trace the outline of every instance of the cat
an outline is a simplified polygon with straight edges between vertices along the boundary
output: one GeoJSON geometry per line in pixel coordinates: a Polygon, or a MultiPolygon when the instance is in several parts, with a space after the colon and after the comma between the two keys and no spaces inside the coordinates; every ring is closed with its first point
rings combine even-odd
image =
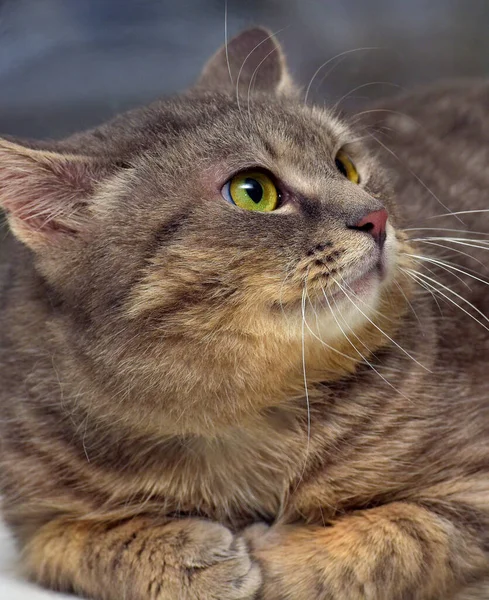
{"type": "Polygon", "coordinates": [[[268,31],[256,27],[239,35],[211,57],[194,87],[177,97],[131,111],[102,126],[58,142],[0,140],[0,202],[12,233],[2,246],[0,354],[0,469],[4,516],[18,544],[24,575],[43,586],[98,600],[360,600],[464,600],[489,597],[489,345],[485,270],[488,228],[486,166],[489,159],[489,83],[450,83],[411,93],[354,116],[305,104],[288,71],[282,49],[268,31]]]}

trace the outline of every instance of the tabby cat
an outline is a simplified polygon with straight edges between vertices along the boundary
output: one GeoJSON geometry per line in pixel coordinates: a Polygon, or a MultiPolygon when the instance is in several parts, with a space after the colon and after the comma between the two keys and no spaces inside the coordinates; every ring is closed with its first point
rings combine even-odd
{"type": "Polygon", "coordinates": [[[12,233],[2,246],[0,354],[0,465],[3,514],[18,543],[24,574],[41,585],[98,600],[436,600],[489,599],[489,330],[486,270],[488,245],[489,83],[453,83],[402,96],[383,107],[341,119],[337,111],[308,106],[287,72],[282,51],[268,31],[255,29],[242,33],[210,59],[196,85],[185,94],[127,113],[100,127],[57,142],[0,141],[0,202],[12,233]]]}

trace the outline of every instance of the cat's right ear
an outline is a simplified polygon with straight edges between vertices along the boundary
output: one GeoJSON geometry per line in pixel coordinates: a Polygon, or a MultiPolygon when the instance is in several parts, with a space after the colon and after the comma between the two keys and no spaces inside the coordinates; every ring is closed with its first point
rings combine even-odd
{"type": "Polygon", "coordinates": [[[110,169],[99,160],[92,157],[34,149],[23,145],[0,139],[0,207],[5,211],[10,228],[18,239],[35,251],[43,252],[61,247],[77,236],[84,236],[89,232],[92,213],[91,203],[96,185],[110,175],[110,169]]]}
{"type": "Polygon", "coordinates": [[[296,90],[288,71],[284,54],[280,45],[273,34],[265,28],[257,27],[243,32],[232,39],[212,56],[206,64],[197,83],[197,88],[213,91],[227,91],[234,94],[239,93],[248,94],[250,90],[265,92],[280,95],[290,95],[295,94],[296,90]]]}

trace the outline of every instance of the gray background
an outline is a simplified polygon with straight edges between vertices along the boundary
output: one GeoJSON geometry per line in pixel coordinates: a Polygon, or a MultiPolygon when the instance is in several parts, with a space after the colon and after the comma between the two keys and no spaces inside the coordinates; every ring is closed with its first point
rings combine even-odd
{"type": "MultiPolygon", "coordinates": [[[[206,58],[224,41],[225,0],[0,0],[0,133],[32,137],[58,137],[102,121],[121,110],[182,89],[194,80],[206,58]]],[[[319,65],[339,53],[365,47],[378,49],[352,51],[319,86],[323,73],[312,87],[312,95],[317,101],[334,102],[351,92],[341,105],[347,110],[361,107],[367,99],[394,93],[399,89],[447,77],[489,75],[489,0],[228,0],[228,27],[230,36],[249,25],[263,24],[275,31],[283,29],[278,35],[286,49],[292,70],[299,82],[305,86],[319,65]]]]}

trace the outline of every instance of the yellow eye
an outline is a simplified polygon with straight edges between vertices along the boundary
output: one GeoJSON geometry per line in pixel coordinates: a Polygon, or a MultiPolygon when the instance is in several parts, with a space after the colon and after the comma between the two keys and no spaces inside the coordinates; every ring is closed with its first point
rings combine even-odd
{"type": "Polygon", "coordinates": [[[254,211],[268,212],[276,209],[279,201],[279,193],[274,183],[269,176],[259,171],[244,171],[235,176],[225,184],[222,190],[223,198],[241,208],[254,211]]]}
{"type": "Polygon", "coordinates": [[[354,164],[348,156],[342,149],[337,154],[335,159],[335,163],[338,170],[350,181],[358,185],[360,179],[359,174],[354,164]]]}

